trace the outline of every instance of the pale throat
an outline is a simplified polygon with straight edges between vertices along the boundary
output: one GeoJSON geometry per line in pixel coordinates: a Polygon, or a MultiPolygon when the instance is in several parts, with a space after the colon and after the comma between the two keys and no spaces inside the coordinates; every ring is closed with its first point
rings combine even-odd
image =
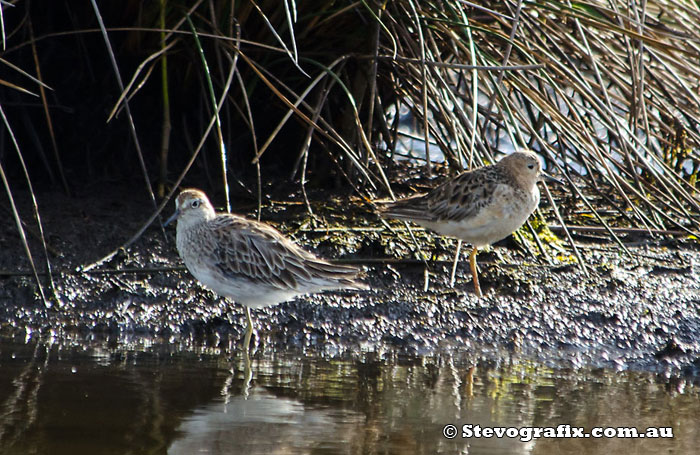
{"type": "Polygon", "coordinates": [[[178,217],[178,227],[181,227],[183,229],[189,229],[201,223],[209,221],[216,218],[216,212],[211,208],[204,208],[193,213],[189,212],[183,213],[178,217]]]}

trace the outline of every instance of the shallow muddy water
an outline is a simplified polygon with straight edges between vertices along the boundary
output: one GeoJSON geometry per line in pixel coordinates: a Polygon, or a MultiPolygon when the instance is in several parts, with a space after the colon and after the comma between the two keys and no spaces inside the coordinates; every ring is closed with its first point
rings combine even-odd
{"type": "Polygon", "coordinates": [[[162,343],[82,340],[57,343],[44,340],[0,339],[0,454],[131,454],[154,453],[185,454],[430,454],[438,453],[487,454],[589,454],[696,453],[699,443],[700,388],[689,379],[669,379],[651,373],[598,369],[555,370],[514,354],[496,358],[483,352],[440,353],[419,357],[373,352],[339,356],[258,350],[253,354],[249,367],[235,347],[217,348],[162,343]],[[588,434],[610,427],[635,427],[641,432],[653,427],[662,427],[660,435],[672,431],[673,438],[634,439],[613,437],[561,438],[538,437],[528,427],[547,427],[574,435],[578,426],[588,434]],[[483,437],[498,426],[513,437],[483,437]]]}

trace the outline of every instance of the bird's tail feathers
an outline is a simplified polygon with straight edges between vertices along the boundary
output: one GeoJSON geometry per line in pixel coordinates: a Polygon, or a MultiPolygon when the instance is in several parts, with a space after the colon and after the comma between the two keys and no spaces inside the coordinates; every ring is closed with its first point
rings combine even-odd
{"type": "Polygon", "coordinates": [[[427,204],[423,195],[384,204],[380,208],[380,215],[384,218],[390,218],[407,221],[424,220],[428,220],[430,216],[427,204]]]}

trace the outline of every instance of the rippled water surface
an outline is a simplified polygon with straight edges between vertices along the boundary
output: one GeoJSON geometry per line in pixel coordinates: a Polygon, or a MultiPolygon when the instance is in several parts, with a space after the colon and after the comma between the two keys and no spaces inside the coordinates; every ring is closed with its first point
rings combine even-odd
{"type": "Polygon", "coordinates": [[[691,380],[668,379],[647,373],[600,370],[555,370],[514,355],[499,361],[467,353],[411,357],[372,353],[333,357],[290,352],[255,352],[248,368],[240,353],[188,346],[83,342],[68,344],[3,339],[0,344],[0,454],[8,454],[344,454],[432,454],[436,453],[489,454],[587,454],[698,453],[700,442],[700,393],[691,380]],[[528,430],[514,430],[523,438],[462,438],[462,430],[479,427],[555,427],[567,424],[591,432],[594,427],[670,427],[674,438],[644,439],[600,438],[528,438],[528,430]]]}

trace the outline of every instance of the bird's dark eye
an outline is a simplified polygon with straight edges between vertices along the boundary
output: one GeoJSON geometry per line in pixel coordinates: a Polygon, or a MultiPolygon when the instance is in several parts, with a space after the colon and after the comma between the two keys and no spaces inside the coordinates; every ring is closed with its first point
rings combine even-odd
{"type": "Polygon", "coordinates": [[[535,168],[535,164],[533,163],[532,163],[527,166],[529,170],[530,169],[531,170],[535,168]]]}
{"type": "Polygon", "coordinates": [[[195,200],[191,202],[191,207],[193,208],[195,208],[199,207],[200,203],[200,201],[199,200],[195,200]]]}

